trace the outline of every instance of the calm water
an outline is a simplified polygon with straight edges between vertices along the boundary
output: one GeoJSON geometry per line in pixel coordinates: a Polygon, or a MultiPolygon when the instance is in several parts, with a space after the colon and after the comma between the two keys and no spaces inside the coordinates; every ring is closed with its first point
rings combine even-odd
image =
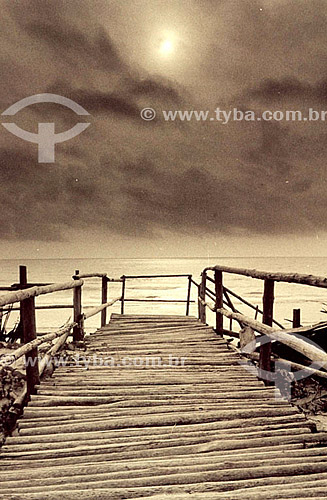
{"type": "MultiPolygon", "coordinates": [[[[97,272],[107,272],[110,277],[118,278],[123,274],[178,274],[191,273],[197,282],[204,267],[218,264],[272,271],[297,272],[327,276],[327,258],[212,258],[182,259],[92,259],[28,260],[24,261],[10,260],[0,260],[0,285],[4,286],[18,281],[18,266],[22,264],[28,266],[28,277],[30,282],[62,282],[70,279],[76,268],[82,273],[97,272]]],[[[276,283],[275,317],[286,326],[291,324],[286,320],[291,318],[293,308],[301,308],[303,324],[308,324],[327,319],[327,315],[320,312],[327,299],[327,290],[307,286],[276,283]]],[[[126,298],[139,298],[186,299],[187,289],[187,278],[173,278],[171,279],[143,280],[132,280],[127,282],[126,298]]],[[[262,281],[234,275],[225,275],[224,284],[254,304],[261,306],[263,285],[262,281]]],[[[182,304],[166,304],[126,303],[125,313],[174,314],[184,314],[186,305],[182,304]]],[[[37,324],[40,331],[51,330],[65,322],[71,314],[70,309],[37,312],[37,324]]],[[[101,303],[100,279],[88,279],[83,289],[83,303],[87,306],[94,306],[101,303]]],[[[37,304],[42,305],[54,303],[67,304],[72,303],[72,291],[65,291],[37,298],[37,304]]],[[[109,298],[114,298],[120,294],[120,284],[110,284],[109,298]]],[[[88,321],[86,325],[89,331],[99,326],[100,317],[96,316],[88,321]]],[[[254,317],[253,312],[246,307],[241,306],[235,299],[234,305],[247,315],[254,317]]],[[[110,311],[119,312],[121,306],[117,303],[110,311]]],[[[213,323],[213,315],[209,310],[208,321],[213,323]]],[[[196,315],[196,307],[192,304],[191,313],[196,315]]],[[[11,314],[11,325],[18,315],[11,314]]],[[[194,287],[192,299],[196,299],[196,291],[194,287]]]]}

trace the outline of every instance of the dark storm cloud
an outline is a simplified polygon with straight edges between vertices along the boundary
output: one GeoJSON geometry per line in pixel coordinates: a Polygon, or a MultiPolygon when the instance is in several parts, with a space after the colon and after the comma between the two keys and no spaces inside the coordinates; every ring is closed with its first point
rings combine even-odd
{"type": "Polygon", "coordinates": [[[153,79],[148,78],[140,81],[133,81],[131,85],[131,92],[137,96],[145,96],[151,98],[155,98],[163,101],[166,103],[182,104],[182,99],[177,89],[172,86],[171,82],[164,83],[160,81],[156,81],[153,79]]]}
{"type": "Polygon", "coordinates": [[[251,88],[244,96],[255,98],[259,101],[267,104],[273,102],[280,101],[284,101],[292,102],[292,100],[296,100],[299,104],[315,103],[326,104],[327,102],[327,79],[324,79],[314,84],[306,83],[294,78],[286,78],[288,77],[279,80],[275,79],[268,79],[263,81],[255,88],[251,88]]]}
{"type": "Polygon", "coordinates": [[[92,37],[75,28],[71,28],[63,18],[61,25],[52,26],[51,21],[36,23],[23,23],[22,29],[38,42],[42,42],[47,44],[51,50],[61,55],[62,58],[71,58],[75,56],[80,57],[82,56],[86,64],[88,59],[92,59],[92,66],[111,71],[122,69],[124,66],[112,42],[104,29],[99,27],[98,31],[92,37]]]}
{"type": "MultiPolygon", "coordinates": [[[[215,176],[199,168],[190,168],[174,177],[143,158],[138,162],[116,171],[111,170],[109,177],[105,175],[106,164],[96,166],[98,175],[102,178],[101,184],[79,168],[70,167],[65,173],[51,167],[45,167],[41,170],[31,169],[31,164],[35,163],[34,155],[28,156],[12,151],[1,151],[0,171],[3,181],[0,191],[2,216],[0,227],[2,238],[57,240],[63,228],[76,227],[84,230],[93,225],[95,216],[99,227],[110,228],[128,235],[151,234],[154,224],[164,228],[201,234],[208,231],[230,233],[234,227],[247,228],[250,217],[258,230],[265,232],[268,225],[271,232],[280,233],[280,217],[288,226],[288,230],[293,231],[297,228],[290,224],[292,212],[286,197],[295,196],[294,185],[288,187],[280,181],[278,191],[262,189],[271,181],[271,173],[260,173],[261,181],[257,182],[257,172],[253,172],[246,181],[253,182],[251,199],[238,179],[219,182],[215,176]],[[268,200],[273,210],[261,211],[262,204],[268,200]],[[207,196],[203,198],[203,187],[207,196]]],[[[306,215],[301,207],[303,200],[302,196],[297,203],[297,223],[301,220],[305,225],[306,215]]],[[[310,186],[302,185],[300,191],[310,190],[310,186]]]]}
{"type": "Polygon", "coordinates": [[[271,100],[278,100],[282,98],[302,98],[305,96],[312,97],[313,93],[313,88],[308,84],[303,84],[298,80],[294,78],[285,78],[281,80],[276,80],[270,79],[262,81],[258,87],[259,88],[252,88],[249,92],[249,96],[262,100],[265,102],[271,102],[271,100]]]}
{"type": "MultiPolygon", "coordinates": [[[[327,76],[324,52],[327,39],[325,28],[326,4],[317,0],[310,2],[273,1],[191,2],[193,18],[188,21],[196,27],[195,10],[205,4],[206,28],[201,37],[191,32],[199,51],[189,50],[188,58],[192,63],[192,72],[184,70],[191,80],[175,82],[157,72],[155,76],[133,65],[127,56],[126,40],[113,35],[112,28],[128,14],[129,3],[110,5],[110,15],[104,16],[109,2],[45,0],[28,0],[23,2],[3,2],[3,78],[0,84],[0,102],[4,109],[20,98],[42,92],[56,93],[73,99],[89,111],[92,127],[71,142],[56,146],[56,165],[38,165],[36,146],[15,138],[3,129],[0,133],[0,176],[1,238],[58,240],[68,228],[88,229],[96,223],[99,227],[125,235],[151,235],[162,228],[189,234],[214,233],[280,233],[326,229],[325,164],[327,145],[325,124],[311,124],[304,128],[296,124],[274,123],[230,124],[225,126],[209,123],[166,123],[161,119],[147,124],[139,118],[141,108],[151,106],[159,112],[163,109],[209,109],[204,97],[225,96],[224,107],[228,109],[241,105],[246,109],[263,110],[280,103],[293,109],[305,105],[327,103],[327,76]],[[231,88],[237,97],[231,97],[231,88]]],[[[38,121],[56,121],[65,131],[67,123],[76,124],[76,117],[58,107],[40,105],[23,116],[24,129],[32,129],[38,121]]],[[[140,20],[134,19],[135,31],[129,34],[137,40],[140,20]]],[[[158,2],[158,17],[164,15],[165,3],[158,2]]],[[[145,11],[155,3],[145,0],[140,3],[145,11]]],[[[178,8],[188,14],[186,2],[178,2],[178,8]]]]}
{"type": "Polygon", "coordinates": [[[122,115],[139,120],[141,110],[131,95],[126,92],[121,92],[116,94],[113,92],[102,92],[98,90],[90,90],[71,88],[69,85],[60,83],[50,86],[47,90],[47,92],[65,96],[77,102],[87,110],[91,114],[115,114],[122,115]]]}

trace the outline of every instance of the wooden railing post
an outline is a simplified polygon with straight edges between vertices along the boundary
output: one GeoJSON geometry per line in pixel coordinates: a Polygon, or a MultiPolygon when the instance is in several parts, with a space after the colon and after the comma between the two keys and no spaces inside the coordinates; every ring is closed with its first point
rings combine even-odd
{"type": "MultiPolygon", "coordinates": [[[[263,317],[262,322],[269,326],[273,326],[273,316],[274,294],[274,286],[275,282],[271,279],[265,279],[264,284],[263,307],[263,317]]],[[[260,352],[259,369],[267,371],[271,371],[271,341],[260,346],[260,352]]]]}
{"type": "Polygon", "coordinates": [[[125,276],[123,276],[121,277],[122,281],[122,288],[121,305],[121,313],[123,316],[124,312],[125,298],[126,280],[125,276]]]}
{"type": "MultiPolygon", "coordinates": [[[[31,297],[20,302],[20,319],[22,327],[23,337],[23,341],[25,344],[37,338],[36,328],[35,305],[35,298],[31,297]]],[[[35,386],[40,383],[38,353],[38,348],[34,348],[25,355],[26,380],[27,386],[27,392],[28,398],[31,394],[35,394],[35,386]]],[[[27,282],[27,270],[26,266],[20,266],[19,270],[20,278],[20,284],[22,288],[26,288],[27,282]]]]}
{"type": "MultiPolygon", "coordinates": [[[[223,285],[223,273],[220,271],[215,271],[215,292],[216,298],[215,305],[216,309],[224,308],[223,307],[223,298],[224,294],[223,285]]],[[[223,334],[223,317],[222,313],[216,312],[216,332],[217,334],[222,336],[223,334]]]]}
{"type": "Polygon", "coordinates": [[[192,275],[189,275],[188,278],[188,284],[187,297],[186,312],[186,316],[189,316],[190,310],[190,305],[191,293],[192,279],[192,275]]]}
{"type": "Polygon", "coordinates": [[[299,309],[293,309],[293,328],[297,328],[301,327],[301,310],[299,309]]]}
{"type": "MultiPolygon", "coordinates": [[[[74,322],[79,324],[73,328],[73,341],[75,342],[82,341],[84,337],[83,325],[82,308],[82,286],[78,286],[73,289],[73,296],[74,318],[74,322]]],[[[79,279],[79,272],[80,271],[76,270],[73,279],[79,279]]]]}
{"type": "MultiPolygon", "coordinates": [[[[108,280],[107,276],[103,276],[102,279],[102,304],[104,304],[108,302],[108,280]]],[[[106,324],[107,310],[105,307],[101,313],[101,327],[104,327],[106,324]]]]}
{"type": "MultiPolygon", "coordinates": [[[[22,301],[22,312],[23,310],[22,322],[24,341],[25,344],[37,338],[36,328],[35,307],[35,298],[33,297],[22,301]]],[[[38,348],[34,348],[25,355],[26,372],[27,382],[27,391],[28,395],[35,394],[35,386],[40,383],[39,371],[38,348]]]]}
{"type": "MultiPolygon", "coordinates": [[[[19,289],[23,289],[27,287],[27,267],[25,266],[19,266],[19,289]]],[[[22,318],[24,313],[23,311],[24,307],[23,302],[21,302],[20,305],[20,316],[21,326],[22,324],[22,318]]],[[[23,329],[20,338],[20,342],[24,344],[24,336],[23,329]]]]}
{"type": "Polygon", "coordinates": [[[200,321],[201,317],[201,311],[202,305],[199,299],[201,298],[201,285],[198,284],[197,288],[198,292],[197,294],[198,298],[198,318],[200,321]]]}
{"type": "MultiPolygon", "coordinates": [[[[206,281],[207,275],[205,271],[204,271],[201,276],[200,295],[200,299],[202,299],[202,301],[205,301],[206,297],[206,281]]],[[[206,322],[206,306],[201,303],[200,304],[200,321],[205,324],[206,322]]]]}

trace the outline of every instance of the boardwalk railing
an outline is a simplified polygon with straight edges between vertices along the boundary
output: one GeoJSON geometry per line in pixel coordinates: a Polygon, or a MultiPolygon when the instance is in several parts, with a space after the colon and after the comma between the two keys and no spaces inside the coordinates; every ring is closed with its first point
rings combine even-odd
{"type": "MultiPolygon", "coordinates": [[[[286,329],[273,318],[275,282],[293,283],[322,288],[327,288],[327,278],[312,275],[281,273],[273,273],[247,269],[243,269],[224,266],[205,267],[201,275],[201,283],[194,283],[198,289],[198,301],[199,319],[206,324],[206,307],[216,314],[216,334],[234,333],[224,329],[224,317],[238,322],[241,328],[248,327],[254,331],[268,336],[273,340],[277,340],[282,343],[301,353],[312,361],[322,363],[326,366],[327,355],[324,351],[297,337],[296,334],[304,334],[318,327],[327,326],[327,323],[319,323],[310,327],[301,327],[299,309],[294,310],[292,329],[286,329]],[[240,275],[264,281],[263,300],[262,310],[256,307],[223,285],[223,273],[240,275]],[[256,311],[255,319],[250,318],[238,311],[233,304],[231,296],[237,299],[241,302],[256,311]],[[214,284],[215,290],[208,288],[208,282],[214,284]],[[262,314],[262,322],[257,321],[257,314],[262,314]],[[213,301],[213,305],[205,301],[207,297],[213,301]],[[213,273],[214,277],[208,276],[209,272],[213,273]]],[[[271,372],[271,341],[260,346],[259,369],[271,372]]]]}
{"type": "Polygon", "coordinates": [[[120,301],[121,305],[121,313],[124,314],[125,302],[153,302],[176,303],[186,303],[186,316],[190,311],[190,304],[196,302],[191,300],[191,285],[192,275],[184,274],[129,276],[124,275],[118,279],[108,278],[106,273],[81,274],[77,269],[70,282],[52,284],[36,283],[28,283],[27,276],[27,270],[25,266],[19,267],[20,282],[8,287],[1,287],[1,290],[8,292],[0,296],[0,311],[20,310],[20,323],[22,327],[22,339],[23,345],[10,354],[0,358],[0,367],[8,367],[25,355],[26,377],[26,388],[18,402],[22,404],[24,399],[35,392],[35,388],[40,382],[40,378],[52,356],[62,348],[72,331],[73,342],[83,341],[84,335],[84,322],[97,314],[101,314],[101,328],[107,323],[107,309],[120,301]],[[165,278],[184,278],[188,278],[187,296],[186,300],[162,299],[151,298],[147,299],[137,298],[126,298],[126,282],[130,280],[165,278]],[[35,310],[40,308],[45,309],[73,308],[73,321],[66,324],[56,332],[37,337],[35,310]],[[101,278],[101,305],[92,308],[84,312],[82,302],[82,291],[87,278],[101,278]],[[73,290],[73,305],[55,304],[44,306],[35,306],[35,297],[67,290],[73,290]],[[122,283],[122,288],[120,296],[108,302],[108,283],[122,283]],[[39,362],[38,347],[57,338],[58,340],[39,362]],[[19,307],[9,307],[16,303],[20,303],[19,307]]]}
{"type": "Polygon", "coordinates": [[[23,336],[22,340],[24,344],[13,352],[0,358],[0,367],[8,367],[25,355],[26,379],[26,387],[22,397],[28,397],[35,392],[35,386],[40,383],[40,377],[52,356],[61,349],[73,329],[73,341],[77,342],[84,339],[84,321],[96,315],[101,313],[101,327],[106,323],[106,310],[117,302],[121,300],[121,296],[107,302],[107,284],[109,280],[106,274],[80,274],[76,271],[71,281],[65,283],[29,286],[27,282],[27,272],[25,266],[20,266],[20,290],[9,291],[0,297],[0,308],[20,302],[20,320],[23,336]],[[37,338],[35,308],[35,297],[67,290],[73,290],[73,303],[74,317],[72,322],[66,324],[57,331],[37,338]],[[102,278],[102,304],[93,308],[86,313],[82,312],[82,289],[86,278],[102,278]],[[57,339],[57,341],[39,362],[38,346],[57,339]]]}
{"type": "MultiPolygon", "coordinates": [[[[199,320],[206,324],[206,309],[208,308],[215,313],[215,328],[218,335],[230,334],[235,335],[232,331],[232,322],[236,321],[241,328],[269,336],[273,340],[277,340],[306,356],[309,360],[327,365],[327,354],[320,349],[311,345],[302,339],[297,338],[295,334],[304,334],[316,326],[301,328],[300,323],[299,311],[295,309],[293,329],[286,329],[273,318],[275,282],[295,283],[323,288],[327,288],[327,278],[308,275],[264,272],[253,270],[219,266],[205,268],[201,275],[201,282],[197,283],[190,274],[124,275],[117,279],[111,279],[104,273],[81,274],[77,270],[69,282],[54,284],[28,283],[26,267],[20,265],[20,282],[10,287],[1,287],[6,293],[0,296],[0,309],[19,303],[23,345],[11,354],[0,358],[0,368],[11,365],[22,356],[26,357],[26,396],[33,394],[48,361],[62,348],[71,332],[75,343],[84,339],[84,321],[101,313],[101,327],[107,323],[107,309],[120,301],[122,314],[124,314],[126,302],[143,302],[186,303],[186,315],[190,315],[190,305],[195,301],[191,299],[192,285],[197,287],[199,320]],[[43,306],[44,308],[73,307],[73,321],[65,325],[56,332],[37,337],[35,313],[35,297],[71,289],[73,293],[73,304],[43,306]],[[162,278],[187,278],[187,292],[186,299],[137,298],[126,298],[127,283],[131,280],[149,280],[162,278]],[[224,286],[223,281],[224,273],[241,275],[264,281],[263,300],[263,308],[259,308],[224,286]],[[83,286],[88,278],[99,278],[101,282],[101,304],[84,312],[82,301],[83,286]],[[234,298],[256,312],[254,320],[239,312],[233,304],[234,298]],[[108,302],[108,283],[121,283],[121,294],[108,302]],[[44,343],[58,339],[39,363],[38,347],[44,343]],[[224,316],[230,320],[230,330],[224,330],[224,316]],[[262,322],[257,320],[258,314],[262,314],[262,322]]],[[[271,371],[271,341],[260,346],[259,368],[266,371],[271,371]]]]}

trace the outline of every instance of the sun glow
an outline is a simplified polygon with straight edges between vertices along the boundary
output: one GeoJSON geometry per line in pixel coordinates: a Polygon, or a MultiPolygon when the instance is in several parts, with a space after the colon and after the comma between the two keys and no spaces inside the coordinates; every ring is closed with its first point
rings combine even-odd
{"type": "Polygon", "coordinates": [[[167,38],[168,39],[165,39],[161,42],[159,50],[161,55],[164,56],[169,56],[174,50],[174,44],[172,40],[167,38]]]}

